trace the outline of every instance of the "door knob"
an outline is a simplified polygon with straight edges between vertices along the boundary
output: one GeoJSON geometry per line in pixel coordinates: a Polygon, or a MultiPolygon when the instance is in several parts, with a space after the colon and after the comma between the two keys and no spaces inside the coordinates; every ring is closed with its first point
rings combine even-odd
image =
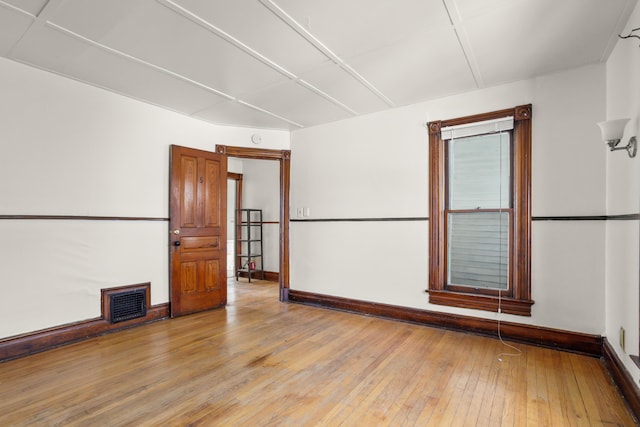
{"type": "Polygon", "coordinates": [[[180,234],[180,230],[178,229],[176,229],[172,231],[173,234],[178,235],[180,234]]]}
{"type": "Polygon", "coordinates": [[[175,247],[180,246],[181,242],[179,241],[175,241],[174,244],[175,247]]]}

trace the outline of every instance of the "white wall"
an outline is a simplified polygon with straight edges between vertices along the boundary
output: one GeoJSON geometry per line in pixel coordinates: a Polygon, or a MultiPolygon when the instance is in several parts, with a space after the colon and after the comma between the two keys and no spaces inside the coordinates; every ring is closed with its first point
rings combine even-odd
{"type": "Polygon", "coordinates": [[[245,159],[243,163],[243,208],[262,209],[263,221],[277,222],[273,224],[264,224],[262,228],[263,234],[263,267],[265,271],[274,272],[279,272],[279,229],[280,207],[280,161],[266,160],[245,159]]]}
{"type": "MultiPolygon", "coordinates": [[[[532,196],[533,216],[580,216],[605,214],[605,157],[595,122],[604,119],[606,102],[605,65],[601,63],[539,78],[475,91],[455,96],[292,132],[291,216],[296,219],[295,206],[310,207],[310,218],[403,218],[428,216],[428,137],[425,122],[492,111],[533,103],[533,157],[532,196]]],[[[292,222],[291,227],[291,288],[300,290],[349,298],[494,319],[494,313],[429,304],[424,290],[428,287],[428,221],[357,222],[292,222]]],[[[535,301],[531,317],[501,315],[504,320],[593,334],[604,333],[605,225],[603,221],[535,221],[532,226],[532,294],[535,301]]]]}
{"type": "MultiPolygon", "coordinates": [[[[638,304],[640,283],[639,270],[639,250],[640,240],[638,220],[607,221],[606,254],[606,334],[610,343],[637,383],[640,379],[640,371],[627,355],[638,355],[639,349],[639,308],[638,304]],[[626,331],[626,352],[619,346],[619,331],[622,326],[626,331]]],[[[640,136],[640,51],[637,38],[618,41],[607,63],[607,119],[630,118],[631,122],[627,126],[622,145],[626,144],[632,135],[640,136]]],[[[607,151],[606,157],[607,167],[607,213],[611,215],[640,214],[640,156],[630,159],[625,152],[615,152],[611,153],[607,151]]],[[[622,33],[627,35],[640,21],[640,4],[631,15],[629,23],[622,33]]]]}
{"type": "MultiPolygon", "coordinates": [[[[216,144],[251,146],[250,137],[256,129],[214,125],[171,112],[5,59],[0,60],[0,215],[69,215],[168,218],[169,145],[174,144],[213,151],[216,144]]],[[[0,220],[0,234],[5,242],[0,249],[0,338],[100,316],[100,289],[110,287],[151,281],[152,304],[168,302],[168,221],[73,221],[51,220],[0,220]]],[[[264,148],[289,149],[289,132],[260,129],[264,148]]]]}

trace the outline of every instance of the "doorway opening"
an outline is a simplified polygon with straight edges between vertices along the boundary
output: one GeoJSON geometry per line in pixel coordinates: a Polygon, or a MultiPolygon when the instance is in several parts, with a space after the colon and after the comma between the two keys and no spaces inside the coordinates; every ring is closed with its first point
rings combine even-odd
{"type": "MultiPolygon", "coordinates": [[[[279,301],[288,301],[289,281],[289,210],[290,165],[290,150],[279,150],[248,148],[222,145],[216,145],[216,153],[225,155],[232,158],[279,161],[279,207],[278,230],[279,240],[278,251],[279,255],[278,260],[278,265],[279,301]]],[[[241,189],[236,195],[236,200],[242,193],[241,189]]],[[[240,203],[236,202],[237,206],[241,205],[241,200],[240,203]]]]}

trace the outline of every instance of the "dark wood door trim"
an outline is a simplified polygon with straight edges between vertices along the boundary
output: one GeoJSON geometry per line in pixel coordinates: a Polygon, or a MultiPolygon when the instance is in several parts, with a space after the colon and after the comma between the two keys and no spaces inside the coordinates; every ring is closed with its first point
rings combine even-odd
{"type": "MultiPolygon", "coordinates": [[[[235,198],[235,231],[234,229],[235,237],[239,235],[241,231],[241,222],[237,213],[239,209],[242,209],[242,198],[243,178],[243,174],[235,173],[231,172],[227,172],[227,180],[235,180],[235,191],[236,189],[235,198]]],[[[241,258],[237,255],[241,253],[241,245],[240,241],[236,237],[235,250],[235,259],[234,272],[237,268],[237,266],[241,265],[241,258]]]]}
{"type": "Polygon", "coordinates": [[[230,157],[264,160],[276,160],[280,162],[280,216],[279,220],[280,224],[279,273],[280,301],[288,301],[288,296],[290,280],[289,257],[289,224],[290,220],[289,207],[290,183],[290,166],[291,150],[281,150],[250,148],[220,145],[216,145],[215,151],[220,154],[224,154],[230,157]]]}
{"type": "Polygon", "coordinates": [[[290,158],[290,150],[261,149],[259,148],[250,148],[222,145],[216,145],[216,151],[220,154],[225,154],[229,157],[245,158],[267,160],[277,160],[282,161],[284,157],[290,158]]]}

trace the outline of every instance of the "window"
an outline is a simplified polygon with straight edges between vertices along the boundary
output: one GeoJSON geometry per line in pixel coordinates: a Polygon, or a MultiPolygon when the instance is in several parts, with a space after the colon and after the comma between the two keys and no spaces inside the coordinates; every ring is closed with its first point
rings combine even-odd
{"type": "Polygon", "coordinates": [[[531,220],[530,197],[531,165],[531,104],[506,110],[449,120],[429,122],[430,182],[430,223],[429,299],[430,303],[493,311],[530,316],[532,304],[530,282],[530,228],[531,220]]]}

